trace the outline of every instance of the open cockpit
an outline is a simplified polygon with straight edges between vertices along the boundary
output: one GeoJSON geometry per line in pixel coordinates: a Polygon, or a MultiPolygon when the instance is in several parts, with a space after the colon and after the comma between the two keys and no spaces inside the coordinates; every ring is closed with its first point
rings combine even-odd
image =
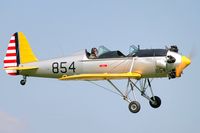
{"type": "Polygon", "coordinates": [[[98,50],[97,48],[92,48],[90,53],[86,49],[86,54],[89,59],[95,59],[112,58],[116,58],[133,57],[150,57],[165,56],[167,55],[167,51],[169,50],[165,49],[140,49],[140,48],[133,45],[129,47],[129,53],[126,55],[121,52],[122,51],[116,50],[110,50],[104,46],[99,46],[98,50]]]}

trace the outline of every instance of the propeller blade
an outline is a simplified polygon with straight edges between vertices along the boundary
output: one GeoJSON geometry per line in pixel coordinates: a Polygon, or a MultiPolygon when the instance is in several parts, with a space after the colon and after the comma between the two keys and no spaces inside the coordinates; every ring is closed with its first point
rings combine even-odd
{"type": "Polygon", "coordinates": [[[195,45],[194,47],[193,45],[192,49],[191,49],[188,57],[191,59],[193,59],[196,55],[197,53],[195,45]]]}

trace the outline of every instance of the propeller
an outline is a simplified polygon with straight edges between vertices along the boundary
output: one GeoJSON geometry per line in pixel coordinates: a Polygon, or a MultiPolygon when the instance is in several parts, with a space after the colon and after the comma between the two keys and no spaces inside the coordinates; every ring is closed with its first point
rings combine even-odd
{"type": "Polygon", "coordinates": [[[193,46],[192,49],[191,49],[188,57],[191,59],[192,59],[196,56],[197,52],[196,49],[197,51],[196,46],[193,46]]]}

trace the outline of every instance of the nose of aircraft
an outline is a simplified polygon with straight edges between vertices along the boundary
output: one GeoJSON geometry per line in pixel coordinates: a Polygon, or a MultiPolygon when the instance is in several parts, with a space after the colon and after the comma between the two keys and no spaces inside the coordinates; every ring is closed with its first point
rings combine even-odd
{"type": "Polygon", "coordinates": [[[191,60],[187,57],[186,56],[182,56],[182,61],[186,66],[186,67],[191,64],[191,60]]]}
{"type": "Polygon", "coordinates": [[[191,64],[191,60],[187,57],[186,56],[182,56],[181,60],[181,64],[179,64],[176,68],[176,77],[180,77],[182,72],[185,68],[191,64]]]}

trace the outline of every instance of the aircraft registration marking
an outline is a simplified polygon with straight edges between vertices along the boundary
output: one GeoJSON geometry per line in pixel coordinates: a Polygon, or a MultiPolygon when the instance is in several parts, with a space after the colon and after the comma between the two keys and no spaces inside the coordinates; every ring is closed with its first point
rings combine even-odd
{"type": "Polygon", "coordinates": [[[66,73],[70,70],[74,72],[75,72],[76,68],[75,69],[75,64],[73,61],[67,68],[67,64],[69,63],[65,62],[53,62],[52,65],[52,72],[56,74],[57,73],[66,73]]]}

